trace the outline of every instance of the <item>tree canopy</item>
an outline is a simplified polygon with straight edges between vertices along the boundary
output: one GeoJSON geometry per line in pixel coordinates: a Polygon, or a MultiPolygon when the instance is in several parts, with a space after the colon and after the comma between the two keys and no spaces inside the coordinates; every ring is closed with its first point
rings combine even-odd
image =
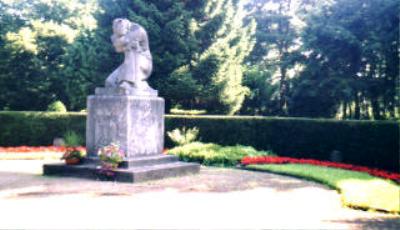
{"type": "Polygon", "coordinates": [[[388,119],[400,117],[399,90],[399,2],[395,0],[208,0],[201,1],[147,0],[0,0],[0,110],[44,110],[54,101],[62,101],[69,110],[79,111],[86,108],[86,97],[94,92],[94,88],[103,85],[106,77],[121,63],[123,56],[114,51],[110,41],[112,19],[123,17],[142,25],[148,32],[154,64],[154,69],[149,82],[166,99],[167,111],[174,108],[207,110],[209,114],[233,114],[330,117],[349,119],[388,119]]]}

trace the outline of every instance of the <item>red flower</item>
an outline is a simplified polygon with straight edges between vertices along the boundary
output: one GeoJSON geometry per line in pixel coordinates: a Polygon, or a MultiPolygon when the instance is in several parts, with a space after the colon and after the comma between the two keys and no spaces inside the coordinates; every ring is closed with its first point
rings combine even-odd
{"type": "Polygon", "coordinates": [[[301,159],[286,157],[264,156],[259,156],[255,157],[244,157],[241,161],[241,165],[258,164],[284,164],[288,163],[297,164],[306,164],[322,166],[329,167],[345,169],[349,170],[369,173],[371,175],[392,180],[396,181],[396,182],[400,183],[400,174],[386,171],[378,169],[370,168],[362,166],[357,166],[349,164],[325,161],[321,161],[312,159],[301,159]]]}
{"type": "Polygon", "coordinates": [[[21,146],[17,147],[0,147],[0,153],[22,153],[41,152],[65,152],[69,149],[73,148],[73,149],[85,151],[87,149],[86,148],[81,146],[79,147],[70,147],[70,148],[62,146],[44,146],[32,147],[24,146],[21,146]]]}

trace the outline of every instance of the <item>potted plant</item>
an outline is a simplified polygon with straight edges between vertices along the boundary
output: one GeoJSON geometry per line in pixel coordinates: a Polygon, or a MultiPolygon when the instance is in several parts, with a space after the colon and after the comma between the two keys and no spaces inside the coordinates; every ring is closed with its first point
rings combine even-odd
{"type": "Polygon", "coordinates": [[[67,148],[61,159],[65,160],[66,164],[71,165],[73,165],[81,163],[82,159],[86,154],[86,150],[82,147],[71,147],[67,148]]]}
{"type": "Polygon", "coordinates": [[[108,145],[103,147],[98,150],[98,155],[102,163],[102,168],[108,170],[112,170],[117,168],[119,164],[123,161],[125,157],[125,153],[118,144],[114,143],[112,143],[108,145]]]}

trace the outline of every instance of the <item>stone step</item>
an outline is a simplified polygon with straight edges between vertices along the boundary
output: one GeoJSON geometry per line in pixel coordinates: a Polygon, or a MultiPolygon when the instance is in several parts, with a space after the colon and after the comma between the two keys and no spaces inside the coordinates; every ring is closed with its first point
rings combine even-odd
{"type": "Polygon", "coordinates": [[[155,165],[159,164],[176,162],[180,159],[176,156],[174,155],[154,155],[156,156],[137,157],[139,158],[128,159],[122,162],[119,167],[122,168],[128,168],[138,166],[142,166],[155,165]]]}
{"type": "Polygon", "coordinates": [[[43,166],[44,175],[74,177],[91,179],[113,181],[133,183],[170,177],[182,176],[183,175],[198,173],[200,169],[200,165],[196,163],[192,163],[180,162],[176,162],[153,165],[141,166],[136,166],[128,168],[119,168],[111,172],[111,175],[107,175],[107,173],[101,170],[101,168],[96,164],[69,165],[61,164],[47,164],[43,166]]]}
{"type": "MultiPolygon", "coordinates": [[[[120,163],[119,168],[128,168],[136,166],[141,166],[154,165],[167,163],[176,162],[177,162],[180,158],[174,155],[168,155],[160,154],[158,155],[146,156],[127,159],[120,163]]],[[[99,159],[97,158],[85,158],[83,163],[90,164],[96,164],[100,165],[101,163],[99,159]]]]}
{"type": "Polygon", "coordinates": [[[183,175],[190,174],[198,173],[200,169],[200,165],[195,163],[177,162],[172,162],[174,163],[169,163],[157,165],[143,166],[137,166],[126,169],[117,170],[115,175],[117,181],[131,182],[138,182],[150,180],[160,179],[170,177],[175,177],[183,175]]]}

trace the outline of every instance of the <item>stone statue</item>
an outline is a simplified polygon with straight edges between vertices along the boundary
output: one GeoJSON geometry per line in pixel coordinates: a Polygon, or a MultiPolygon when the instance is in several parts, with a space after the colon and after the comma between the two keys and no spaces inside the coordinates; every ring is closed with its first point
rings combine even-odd
{"type": "Polygon", "coordinates": [[[118,18],[113,21],[112,30],[113,28],[113,35],[111,36],[111,40],[116,51],[121,53],[123,52],[125,57],[124,62],[107,77],[105,84],[106,88],[122,88],[129,91],[153,91],[146,81],[152,72],[152,58],[149,47],[148,37],[144,28],[138,24],[131,22],[126,19],[118,18]]]}

